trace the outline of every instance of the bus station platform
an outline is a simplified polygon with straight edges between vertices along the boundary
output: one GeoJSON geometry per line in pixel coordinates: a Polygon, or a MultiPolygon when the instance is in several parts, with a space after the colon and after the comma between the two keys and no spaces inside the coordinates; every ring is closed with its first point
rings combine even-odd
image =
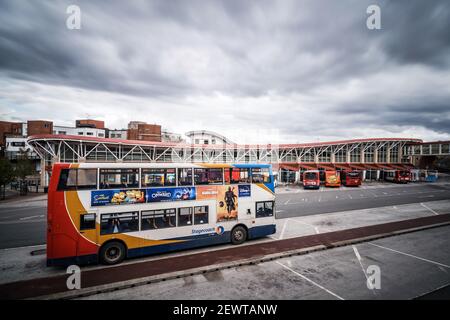
{"type": "Polygon", "coordinates": [[[126,263],[116,266],[82,270],[81,275],[81,290],[68,290],[66,282],[69,275],[62,274],[0,284],[0,299],[25,299],[29,298],[52,299],[65,299],[82,297],[98,293],[124,289],[146,284],[178,278],[246,265],[256,264],[280,258],[333,248],[401,234],[450,224],[450,213],[441,214],[366,226],[271,241],[259,242],[242,246],[235,246],[222,249],[176,256],[154,260],[126,263]]]}

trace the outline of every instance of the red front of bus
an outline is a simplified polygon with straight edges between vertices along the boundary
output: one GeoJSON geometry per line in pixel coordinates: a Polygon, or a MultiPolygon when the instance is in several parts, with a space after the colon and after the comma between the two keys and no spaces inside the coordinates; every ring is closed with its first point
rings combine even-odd
{"type": "Polygon", "coordinates": [[[47,266],[79,264],[98,263],[98,246],[82,237],[77,227],[69,214],[65,199],[65,191],[58,190],[58,184],[62,170],[71,168],[71,164],[55,164],[53,168],[48,191],[47,228],[47,266]]]}
{"type": "Polygon", "coordinates": [[[411,175],[409,171],[403,170],[402,171],[398,170],[397,172],[396,170],[396,181],[399,183],[406,183],[410,182],[411,178],[411,175]]]}
{"type": "Polygon", "coordinates": [[[360,186],[362,182],[361,173],[360,171],[347,171],[349,172],[345,172],[345,177],[344,182],[343,180],[345,186],[360,186]]]}
{"type": "Polygon", "coordinates": [[[319,172],[310,172],[306,171],[303,175],[303,183],[304,189],[310,188],[311,189],[319,189],[320,187],[320,181],[319,172]]]}

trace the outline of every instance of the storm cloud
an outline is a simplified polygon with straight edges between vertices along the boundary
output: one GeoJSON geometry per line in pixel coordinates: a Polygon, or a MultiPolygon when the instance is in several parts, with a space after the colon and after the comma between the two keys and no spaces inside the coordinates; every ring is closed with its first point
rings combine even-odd
{"type": "Polygon", "coordinates": [[[160,123],[164,128],[181,133],[195,129],[215,130],[239,142],[304,142],[329,139],[375,137],[410,137],[426,139],[450,139],[450,3],[446,1],[368,1],[364,0],[328,1],[142,1],[25,1],[4,0],[0,2],[0,113],[2,119],[19,120],[43,118],[53,120],[58,124],[72,124],[76,118],[87,116],[104,119],[109,127],[125,127],[129,120],[141,120],[160,123]],[[81,8],[81,30],[66,29],[66,7],[73,3],[81,8]],[[367,7],[373,3],[381,8],[381,30],[370,30],[366,27],[367,7]]]}

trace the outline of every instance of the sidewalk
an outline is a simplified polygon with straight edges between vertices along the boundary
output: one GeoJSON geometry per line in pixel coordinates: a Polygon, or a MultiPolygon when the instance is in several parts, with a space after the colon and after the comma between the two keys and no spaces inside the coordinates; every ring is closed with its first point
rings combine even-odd
{"type": "Polygon", "coordinates": [[[68,291],[66,285],[67,275],[40,278],[10,283],[0,285],[0,299],[19,299],[53,295],[48,298],[61,298],[99,292],[118,288],[122,288],[195,274],[207,272],[209,269],[216,270],[249,264],[254,264],[280,258],[291,255],[303,254],[319,250],[328,249],[338,246],[351,244],[423,229],[450,224],[450,214],[442,214],[393,222],[305,236],[281,240],[269,241],[251,245],[231,247],[224,249],[165,258],[157,260],[132,263],[106,268],[101,268],[83,271],[81,280],[83,289],[75,291],[68,291]]]}

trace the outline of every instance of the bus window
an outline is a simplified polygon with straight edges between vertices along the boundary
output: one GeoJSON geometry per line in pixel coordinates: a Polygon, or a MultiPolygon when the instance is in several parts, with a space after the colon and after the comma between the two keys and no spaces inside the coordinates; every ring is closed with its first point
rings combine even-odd
{"type": "Polygon", "coordinates": [[[190,186],[193,184],[192,181],[192,168],[179,168],[178,171],[178,185],[186,186],[190,186]]]}
{"type": "Polygon", "coordinates": [[[142,172],[141,181],[142,187],[157,186],[175,186],[176,182],[175,169],[143,169],[142,172]]]}
{"type": "Polygon", "coordinates": [[[192,209],[191,207],[188,207],[184,208],[179,208],[178,211],[178,226],[183,226],[192,225],[192,209]]]}
{"type": "Polygon", "coordinates": [[[139,183],[138,176],[139,176],[138,169],[100,169],[100,189],[126,188],[135,188],[139,187],[139,183]]]}
{"type": "Polygon", "coordinates": [[[252,183],[270,183],[271,181],[270,176],[270,172],[268,168],[252,168],[252,183]]]}
{"type": "Polygon", "coordinates": [[[230,169],[225,169],[225,183],[228,184],[249,183],[250,183],[249,173],[249,169],[243,168],[228,168],[230,169]]]}
{"type": "Polygon", "coordinates": [[[58,190],[68,190],[97,189],[97,169],[63,169],[60,175],[60,179],[58,185],[58,190]]]}
{"type": "Polygon", "coordinates": [[[80,215],[80,231],[85,230],[94,229],[96,228],[95,221],[95,214],[93,213],[89,213],[91,214],[84,214],[80,215]]]}
{"type": "Polygon", "coordinates": [[[209,207],[207,206],[198,206],[194,207],[194,224],[207,224],[208,222],[208,211],[209,207]]]}
{"type": "Polygon", "coordinates": [[[142,211],[141,224],[141,229],[143,230],[158,229],[174,227],[176,222],[175,209],[168,209],[164,210],[160,210],[142,211]]]}
{"type": "Polygon", "coordinates": [[[101,216],[101,229],[100,234],[103,235],[110,234],[131,232],[139,230],[138,212],[129,212],[125,213],[103,214],[101,216]]]}
{"type": "Polygon", "coordinates": [[[256,218],[266,217],[270,217],[273,216],[274,212],[273,208],[274,204],[274,202],[272,201],[266,201],[264,202],[256,202],[256,218]]]}
{"type": "Polygon", "coordinates": [[[223,184],[223,170],[220,168],[195,168],[194,171],[194,181],[196,185],[218,184],[223,184]]]}

